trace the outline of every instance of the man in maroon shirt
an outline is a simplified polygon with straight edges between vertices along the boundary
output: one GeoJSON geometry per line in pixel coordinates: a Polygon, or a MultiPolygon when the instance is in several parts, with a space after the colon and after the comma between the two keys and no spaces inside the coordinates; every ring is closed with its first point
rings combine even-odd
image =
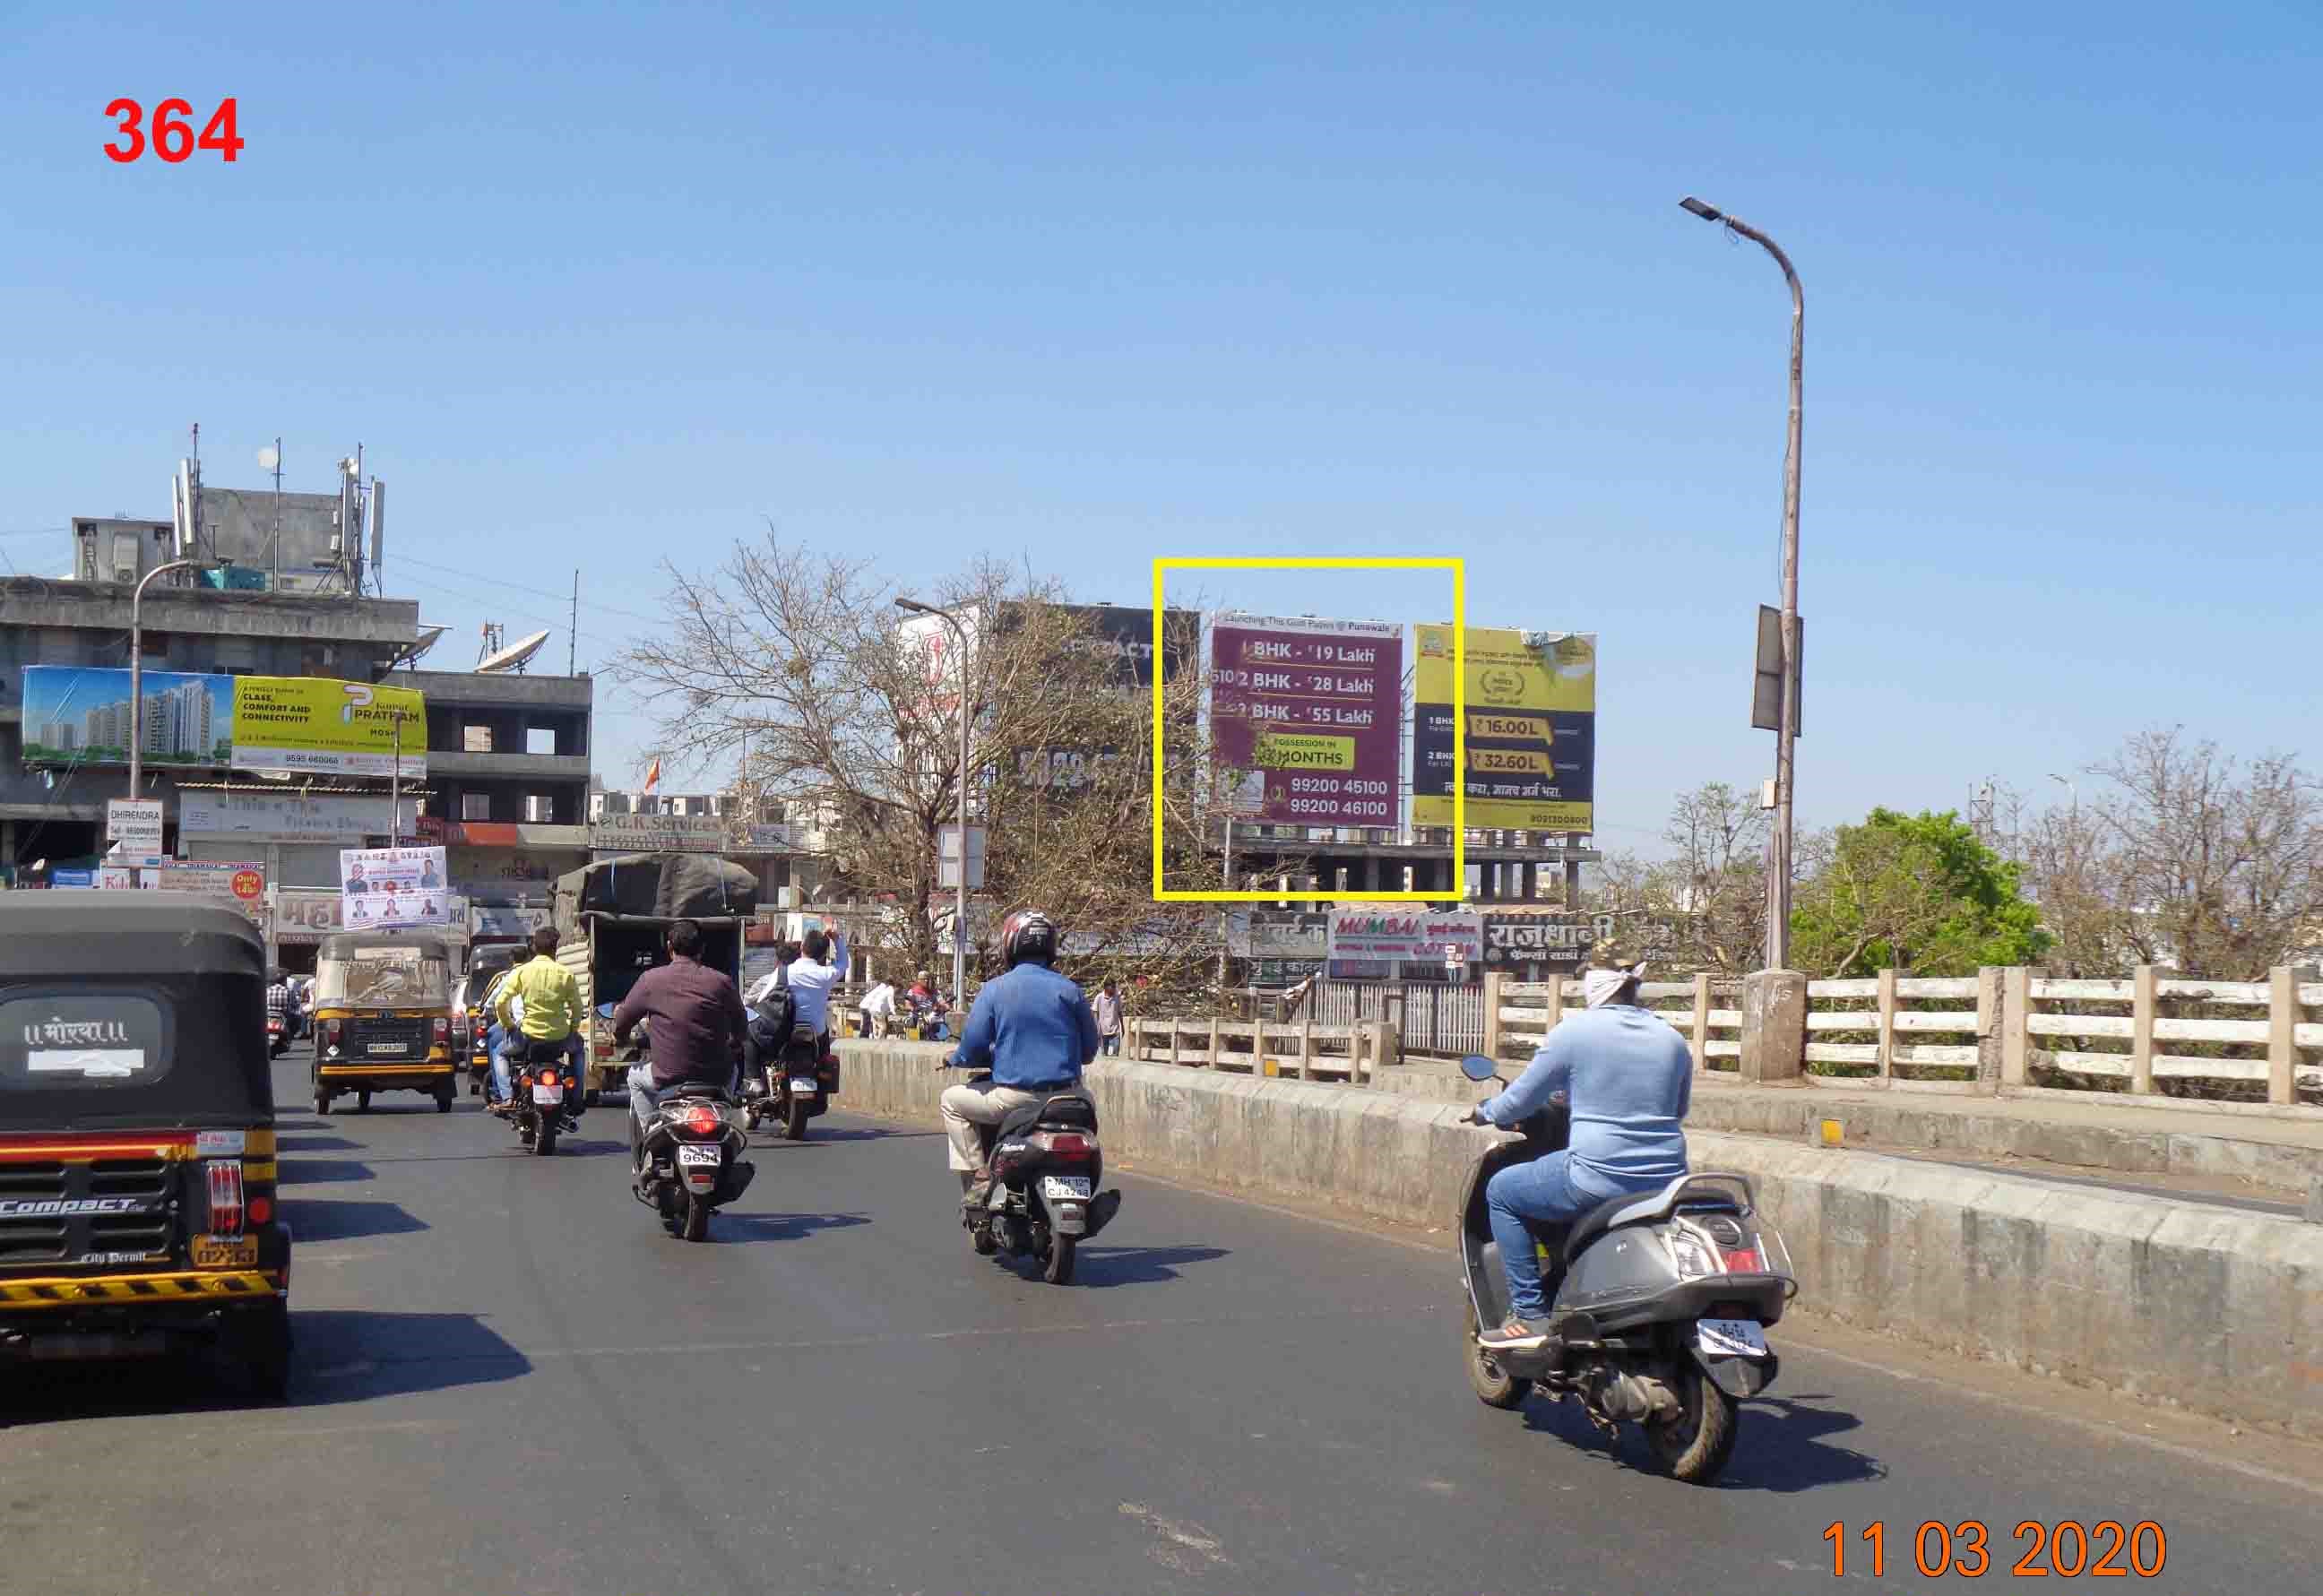
{"type": "Polygon", "coordinates": [[[613,1014],[615,1047],[622,1046],[640,1021],[650,1021],[649,1061],[633,1067],[629,1077],[633,1120],[640,1129],[649,1123],[661,1091],[684,1082],[727,1083],[732,1079],[748,1023],[737,986],[730,977],[700,963],[702,937],[699,926],[690,920],[673,922],[666,935],[670,961],[644,973],[613,1014]]]}

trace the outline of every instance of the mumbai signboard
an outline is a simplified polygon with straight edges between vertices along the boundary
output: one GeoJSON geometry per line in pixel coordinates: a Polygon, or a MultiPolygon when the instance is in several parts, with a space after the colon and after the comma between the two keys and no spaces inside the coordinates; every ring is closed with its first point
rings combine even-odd
{"type": "Polygon", "coordinates": [[[1391,904],[1343,906],[1330,911],[1327,935],[1329,974],[1335,978],[1394,978],[1396,966],[1416,963],[1442,964],[1448,948],[1457,952],[1463,962],[1474,962],[1483,955],[1482,915],[1474,912],[1422,913],[1391,904]]]}
{"type": "MultiPolygon", "coordinates": [[[[1593,830],[1596,638],[1594,635],[1471,628],[1465,632],[1465,826],[1471,829],[1575,833],[1593,830]]],[[[1453,823],[1453,628],[1424,624],[1416,628],[1415,718],[1412,745],[1412,821],[1416,826],[1447,827],[1453,823]]]]}
{"type": "Polygon", "coordinates": [[[1319,826],[1391,827],[1397,823],[1403,632],[1397,623],[1260,616],[1221,611],[1212,627],[1212,740],[1221,766],[1253,773],[1262,780],[1262,797],[1253,812],[1258,819],[1319,826]]]}
{"type": "Polygon", "coordinates": [[[234,678],[232,764],[241,768],[379,777],[400,774],[406,779],[425,779],[427,729],[423,696],[418,690],[319,677],[281,678],[241,675],[234,678]]]}

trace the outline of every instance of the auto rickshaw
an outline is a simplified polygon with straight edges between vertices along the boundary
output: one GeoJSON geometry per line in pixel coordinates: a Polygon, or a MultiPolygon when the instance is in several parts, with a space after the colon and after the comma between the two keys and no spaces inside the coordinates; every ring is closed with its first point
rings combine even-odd
{"type": "Polygon", "coordinates": [[[291,1349],[288,1299],[291,1235],[277,1214],[276,1136],[266,1027],[264,943],[244,915],[167,893],[0,894],[0,1361],[158,1356],[204,1346],[217,1352],[258,1395],[279,1399],[287,1380],[291,1349]]]}
{"type": "Polygon", "coordinates": [[[414,1090],[435,1096],[439,1112],[449,1113],[455,1098],[458,1061],[452,1051],[450,960],[444,938],[424,931],[330,935],[319,949],[315,995],[314,1102],[317,1114],[328,1114],[334,1098],[352,1091],[365,1112],[375,1090],[414,1090]]]}
{"type": "Polygon", "coordinates": [[[530,958],[528,943],[494,943],[473,949],[464,989],[467,1025],[467,1068],[471,1076],[471,1096],[480,1094],[491,1067],[489,1033],[496,1020],[484,1005],[497,980],[518,962],[519,957],[530,958]]]}

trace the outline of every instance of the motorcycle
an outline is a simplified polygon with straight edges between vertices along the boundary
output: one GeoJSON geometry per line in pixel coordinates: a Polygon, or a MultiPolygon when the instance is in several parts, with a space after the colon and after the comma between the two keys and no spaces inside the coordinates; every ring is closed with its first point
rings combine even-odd
{"type": "Polygon", "coordinates": [[[281,1015],[269,1014],[266,1023],[269,1055],[271,1059],[280,1058],[286,1050],[290,1040],[285,1018],[281,1015]]]}
{"type": "MultiPolygon", "coordinates": [[[[1547,1342],[1538,1349],[1487,1349],[1480,1335],[1509,1318],[1506,1277],[1489,1223],[1485,1185],[1497,1171],[1566,1147],[1570,1114],[1562,1096],[1479,1154],[1462,1192],[1459,1230],[1464,1285],[1464,1347],[1471,1385],[1481,1400],[1495,1408],[1518,1409],[1535,1388],[1579,1399],[1593,1424],[1614,1440],[1624,1422],[1641,1426],[1657,1464],[1680,1481],[1706,1485],[1722,1472],[1736,1445],[1739,1403],[1772,1385],[1780,1365],[1763,1332],[1779,1320],[1797,1289],[1788,1252],[1777,1230],[1758,1216],[1752,1183],[1739,1173],[1690,1173],[1657,1190],[1626,1195],[1602,1204],[1571,1225],[1531,1225],[1551,1307],[1547,1342]]],[[[1463,1060],[1463,1072],[1478,1083],[1499,1079],[1492,1059],[1476,1054],[1463,1060]]]]}
{"type": "MultiPolygon", "coordinates": [[[[1094,1105],[1078,1095],[1059,1095],[1012,1111],[996,1127],[977,1127],[990,1180],[973,1204],[962,1207],[962,1222],[978,1255],[1029,1256],[1041,1265],[1043,1280],[1064,1285],[1072,1279],[1079,1243],[1099,1234],[1119,1210],[1120,1190],[1095,1191],[1103,1171],[1094,1105]]],[[[970,1079],[989,1078],[987,1071],[970,1079]]]]}
{"type": "Polygon", "coordinates": [[[819,1034],[811,1026],[794,1025],[786,1048],[764,1064],[764,1093],[753,1096],[744,1107],[748,1130],[755,1132],[763,1121],[780,1125],[785,1140],[804,1140],[808,1121],[823,1114],[840,1085],[837,1056],[822,1047],[819,1034]]]}
{"type": "MultiPolygon", "coordinates": [[[[732,1118],[725,1085],[686,1081],[655,1108],[648,1123],[639,1125],[633,1106],[629,1115],[634,1197],[656,1211],[667,1233],[693,1243],[706,1240],[712,1212],[739,1199],[755,1178],[755,1166],[742,1156],[748,1148],[744,1131],[732,1118]]],[[[642,1048],[631,1049],[627,1060],[634,1064],[642,1055],[642,1048]]]]}
{"type": "Polygon", "coordinates": [[[537,1059],[527,1057],[529,1050],[517,1045],[510,1049],[511,1100],[503,1112],[517,1130],[520,1146],[537,1156],[553,1156],[562,1126],[568,1093],[578,1091],[580,1084],[567,1063],[563,1043],[559,1042],[553,1056],[537,1059]]]}

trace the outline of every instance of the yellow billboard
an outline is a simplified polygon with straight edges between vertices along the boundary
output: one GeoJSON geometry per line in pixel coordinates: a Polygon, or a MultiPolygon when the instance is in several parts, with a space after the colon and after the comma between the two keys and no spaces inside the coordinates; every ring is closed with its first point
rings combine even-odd
{"type": "MultiPolygon", "coordinates": [[[[1472,830],[1514,830],[1583,834],[1593,830],[1593,757],[1597,639],[1593,634],[1468,628],[1464,632],[1465,826],[1472,830]]],[[[1453,824],[1454,633],[1449,625],[1416,626],[1411,821],[1417,826],[1448,827],[1453,824]]]]}
{"type": "Polygon", "coordinates": [[[423,695],[418,690],[321,677],[286,678],[235,676],[232,723],[232,764],[239,768],[382,777],[399,770],[404,779],[425,779],[427,733],[423,695]]]}

